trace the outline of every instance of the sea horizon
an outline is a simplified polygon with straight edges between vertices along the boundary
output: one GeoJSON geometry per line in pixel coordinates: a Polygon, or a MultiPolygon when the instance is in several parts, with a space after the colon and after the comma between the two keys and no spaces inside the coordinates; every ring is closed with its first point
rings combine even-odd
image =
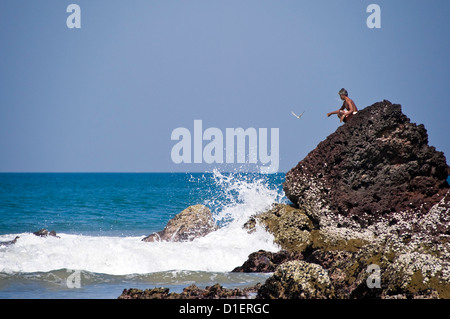
{"type": "Polygon", "coordinates": [[[269,274],[240,274],[230,272],[236,267],[241,266],[250,253],[262,249],[269,251],[278,251],[279,247],[273,242],[273,236],[262,229],[250,234],[241,227],[251,216],[267,209],[274,203],[286,201],[280,187],[285,174],[237,173],[216,172],[184,173],[154,172],[150,173],[58,172],[0,173],[0,242],[7,242],[19,236],[15,244],[0,246],[0,298],[117,298],[123,289],[135,287],[144,289],[163,286],[179,292],[185,287],[193,283],[200,287],[218,283],[230,288],[244,287],[264,282],[269,274]],[[216,222],[220,226],[219,230],[190,242],[163,242],[149,243],[141,241],[145,236],[163,229],[169,220],[186,208],[195,204],[203,204],[210,209],[216,222]],[[80,288],[71,289],[67,283],[69,276],[76,273],[81,278],[80,288]],[[56,236],[41,237],[32,234],[43,228],[56,231],[56,236]]]}

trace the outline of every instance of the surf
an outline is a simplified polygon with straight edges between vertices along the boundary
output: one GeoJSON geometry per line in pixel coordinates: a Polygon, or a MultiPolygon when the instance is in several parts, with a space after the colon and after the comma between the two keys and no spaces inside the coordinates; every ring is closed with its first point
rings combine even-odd
{"type": "Polygon", "coordinates": [[[243,263],[250,253],[261,249],[274,252],[280,249],[273,241],[273,236],[260,227],[250,234],[243,226],[251,215],[260,213],[269,208],[271,204],[281,200],[282,196],[279,189],[270,187],[268,180],[258,175],[223,174],[215,170],[212,175],[203,175],[199,177],[192,177],[191,183],[201,183],[207,180],[214,185],[214,190],[201,202],[212,209],[214,218],[220,226],[218,230],[189,242],[141,242],[143,236],[97,236],[63,233],[58,233],[59,238],[53,237],[39,237],[29,233],[1,235],[0,241],[6,241],[16,236],[20,237],[14,245],[0,247],[0,273],[24,273],[47,272],[63,269],[68,269],[113,275],[145,274],[175,270],[217,272],[228,272],[243,263]]]}

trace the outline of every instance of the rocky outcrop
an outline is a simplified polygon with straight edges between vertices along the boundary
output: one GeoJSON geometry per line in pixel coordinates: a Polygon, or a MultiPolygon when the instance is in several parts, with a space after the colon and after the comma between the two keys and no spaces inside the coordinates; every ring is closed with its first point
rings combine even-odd
{"type": "Polygon", "coordinates": [[[294,206],[278,204],[267,212],[253,217],[245,226],[250,230],[257,222],[274,235],[275,241],[288,252],[302,254],[291,261],[281,263],[258,292],[259,298],[385,298],[450,298],[450,190],[447,182],[448,168],[444,155],[428,145],[426,130],[422,125],[415,125],[402,113],[400,105],[394,105],[386,100],[359,111],[346,125],[341,126],[286,175],[286,180],[283,187],[288,198],[293,202],[294,206]]]}
{"type": "Polygon", "coordinates": [[[256,294],[257,289],[259,289],[259,285],[253,287],[241,289],[229,289],[222,287],[219,283],[212,286],[208,286],[204,289],[199,288],[195,285],[191,285],[183,289],[181,293],[170,292],[169,288],[156,288],[143,290],[134,288],[128,289],[124,289],[122,293],[117,299],[238,299],[249,298],[256,294]]]}
{"type": "MultiPolygon", "coordinates": [[[[395,105],[385,100],[361,110],[322,142],[288,173],[282,187],[293,205],[275,204],[269,211],[253,216],[244,226],[250,233],[258,224],[274,235],[274,240],[283,250],[277,253],[261,251],[250,254],[249,259],[233,271],[275,272],[257,289],[257,298],[306,299],[345,299],[380,298],[387,299],[410,298],[450,298],[450,188],[447,182],[449,168],[443,154],[428,144],[427,133],[423,125],[415,125],[402,113],[400,105],[395,105]]],[[[161,295],[161,291],[135,294],[124,291],[125,296],[161,295]]],[[[197,298],[197,294],[186,292],[186,298],[197,298]]],[[[234,294],[212,294],[227,299],[234,294]]]]}
{"type": "Polygon", "coordinates": [[[273,276],[268,279],[261,287],[258,291],[258,298],[277,299],[323,299],[334,298],[334,290],[327,272],[319,265],[296,260],[284,263],[277,268],[273,276]]]}
{"type": "Polygon", "coordinates": [[[272,209],[259,215],[253,217],[243,226],[251,231],[254,228],[257,222],[263,225],[270,232],[274,235],[274,242],[278,244],[283,249],[295,252],[303,252],[311,245],[312,241],[310,232],[313,228],[313,223],[310,218],[306,215],[304,210],[295,208],[288,205],[273,205],[272,209]]]}
{"type": "Polygon", "coordinates": [[[45,237],[50,236],[54,237],[59,238],[54,230],[50,231],[48,231],[48,230],[44,228],[32,233],[35,235],[41,237],[45,237]]]}
{"type": "Polygon", "coordinates": [[[295,260],[299,260],[303,259],[303,254],[296,252],[291,252],[284,250],[277,252],[270,252],[262,250],[257,251],[249,255],[247,261],[245,261],[243,265],[235,268],[231,272],[263,272],[261,273],[274,272],[276,267],[288,261],[295,260]]]}
{"type": "MultiPolygon", "coordinates": [[[[253,218],[248,224],[259,223],[277,238],[277,232],[293,234],[288,246],[274,273],[258,291],[258,298],[338,298],[342,299],[381,298],[385,299],[398,298],[450,298],[450,237],[446,232],[450,223],[450,191],[430,211],[419,218],[412,218],[408,213],[404,216],[396,215],[398,222],[392,224],[380,222],[361,230],[314,225],[308,230],[302,230],[310,234],[307,236],[302,231],[301,236],[295,237],[296,232],[291,229],[305,223],[302,211],[283,204],[276,204],[271,210],[253,218]],[[371,275],[370,266],[378,267],[379,287],[368,284],[371,275]],[[327,289],[312,280],[312,273],[321,273],[325,271],[328,277],[324,277],[327,289]],[[285,212],[297,212],[299,223],[286,222],[295,218],[285,212]],[[305,270],[314,265],[314,270],[305,270]],[[411,231],[405,232],[405,227],[411,231]],[[313,292],[314,288],[320,291],[313,292]],[[311,291],[305,291],[306,287],[311,291]]],[[[247,261],[240,268],[251,270],[247,265],[261,264],[272,265],[271,257],[261,251],[250,255],[247,261]]],[[[257,270],[262,267],[253,267],[257,270]]]]}
{"type": "Polygon", "coordinates": [[[349,121],[324,140],[295,167],[288,172],[283,187],[287,197],[296,205],[304,209],[313,220],[324,226],[347,227],[357,228],[366,227],[380,220],[395,223],[395,214],[401,212],[416,216],[427,213],[431,207],[440,201],[449,189],[447,179],[449,168],[443,153],[436,151],[434,147],[428,145],[428,136],[424,126],[414,124],[402,113],[400,105],[384,100],[360,111],[349,121]]]}
{"type": "Polygon", "coordinates": [[[200,205],[194,205],[187,208],[170,220],[162,231],[152,234],[144,238],[143,241],[149,242],[158,241],[191,241],[196,238],[204,236],[217,229],[217,227],[214,221],[210,210],[206,206],[198,204],[200,205]]]}

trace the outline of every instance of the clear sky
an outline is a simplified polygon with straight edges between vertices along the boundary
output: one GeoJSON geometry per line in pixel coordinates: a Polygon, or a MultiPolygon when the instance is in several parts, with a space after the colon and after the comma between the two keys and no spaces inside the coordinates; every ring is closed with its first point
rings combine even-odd
{"type": "Polygon", "coordinates": [[[450,148],[449,128],[450,108],[450,1],[446,0],[374,0],[310,1],[288,0],[143,0],[137,1],[69,0],[0,0],[0,172],[149,172],[210,171],[214,168],[225,169],[226,164],[174,164],[170,153],[177,141],[170,140],[172,131],[182,126],[194,134],[194,120],[202,120],[203,130],[212,126],[225,133],[227,128],[279,128],[279,172],[285,172],[295,165],[340,125],[336,117],[327,118],[326,113],[342,106],[337,93],[343,86],[360,109],[384,99],[402,105],[403,112],[415,123],[425,125],[429,135],[429,143],[445,154],[449,164],[450,148]],[[368,29],[366,8],[373,2],[381,7],[381,28],[368,29]],[[66,8],[73,2],[81,8],[81,28],[68,29],[66,8]],[[301,120],[293,118],[291,111],[304,114],[301,120]]]}

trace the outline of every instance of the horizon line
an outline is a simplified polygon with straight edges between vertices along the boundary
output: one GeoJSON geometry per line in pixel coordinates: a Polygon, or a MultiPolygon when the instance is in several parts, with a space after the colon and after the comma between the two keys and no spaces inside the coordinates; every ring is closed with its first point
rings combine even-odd
{"type": "MultiPolygon", "coordinates": [[[[188,171],[184,172],[154,171],[144,171],[140,172],[124,171],[116,171],[118,172],[110,171],[112,172],[106,171],[103,172],[101,171],[57,171],[53,172],[49,171],[31,171],[29,172],[25,171],[21,172],[13,171],[9,172],[5,171],[4,172],[0,171],[0,174],[159,174],[157,173],[166,174],[178,174],[201,173],[214,173],[209,171],[188,171]]],[[[286,174],[286,172],[267,173],[253,172],[247,172],[225,171],[220,171],[220,173],[250,173],[266,175],[279,174],[286,174]]]]}

